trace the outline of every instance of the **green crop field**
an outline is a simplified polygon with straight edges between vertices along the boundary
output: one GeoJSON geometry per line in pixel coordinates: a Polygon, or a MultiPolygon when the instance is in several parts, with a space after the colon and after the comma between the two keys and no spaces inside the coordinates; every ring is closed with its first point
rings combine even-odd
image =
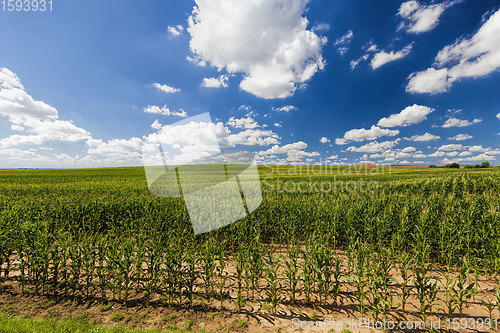
{"type": "Polygon", "coordinates": [[[500,316],[500,168],[480,169],[325,167],[259,166],[264,200],[260,207],[244,219],[218,230],[195,237],[183,198],[158,198],[149,193],[143,168],[84,169],[76,170],[0,170],[0,261],[2,290],[21,295],[47,297],[58,303],[76,300],[81,303],[104,304],[111,302],[127,307],[151,305],[187,309],[206,309],[250,314],[255,304],[277,317],[288,307],[339,309],[350,307],[357,315],[379,319],[407,313],[426,322],[431,316],[445,320],[470,314],[494,320],[500,316]]]}

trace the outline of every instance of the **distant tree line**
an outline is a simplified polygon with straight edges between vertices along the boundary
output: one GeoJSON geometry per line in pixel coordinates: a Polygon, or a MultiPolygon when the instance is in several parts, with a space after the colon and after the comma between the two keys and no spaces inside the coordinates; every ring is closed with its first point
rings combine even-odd
{"type": "MultiPolygon", "coordinates": [[[[489,162],[483,162],[482,164],[470,165],[465,165],[464,168],[490,168],[491,166],[489,162]]],[[[442,166],[432,165],[429,166],[429,168],[460,168],[460,165],[457,163],[450,163],[452,164],[447,164],[442,166]]]]}

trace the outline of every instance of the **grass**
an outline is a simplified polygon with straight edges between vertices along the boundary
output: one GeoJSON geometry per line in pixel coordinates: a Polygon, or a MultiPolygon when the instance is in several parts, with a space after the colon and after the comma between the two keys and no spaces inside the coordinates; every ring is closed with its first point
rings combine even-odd
{"type": "Polygon", "coordinates": [[[176,317],[177,316],[173,313],[169,313],[171,314],[168,314],[162,317],[162,321],[165,322],[169,322],[175,319],[176,317]]]}
{"type": "Polygon", "coordinates": [[[110,317],[110,320],[114,322],[118,322],[123,320],[125,317],[125,315],[119,312],[115,312],[117,313],[113,313],[110,317]]]}
{"type": "MultiPolygon", "coordinates": [[[[14,317],[4,314],[0,314],[0,332],[5,333],[158,333],[162,331],[155,330],[131,329],[119,327],[106,328],[99,326],[87,323],[81,320],[76,319],[61,321],[53,319],[44,319],[30,318],[14,317]]],[[[180,333],[185,331],[179,330],[171,330],[170,333],[180,333]]]]}
{"type": "Polygon", "coordinates": [[[236,319],[236,324],[237,328],[247,328],[248,326],[248,322],[243,319],[238,319],[237,321],[236,319]]]}
{"type": "Polygon", "coordinates": [[[102,304],[100,307],[100,311],[103,312],[105,312],[111,309],[112,308],[112,304],[102,304]]]}

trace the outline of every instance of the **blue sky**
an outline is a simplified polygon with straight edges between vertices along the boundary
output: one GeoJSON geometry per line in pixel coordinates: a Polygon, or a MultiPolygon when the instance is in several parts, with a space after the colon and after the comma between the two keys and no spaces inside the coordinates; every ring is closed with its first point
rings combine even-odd
{"type": "Polygon", "coordinates": [[[225,145],[255,152],[259,163],[347,164],[365,162],[385,164],[438,164],[454,162],[473,164],[489,161],[498,165],[500,110],[498,91],[500,83],[500,4],[496,1],[360,1],[336,2],[317,0],[187,1],[54,1],[52,13],[0,12],[0,99],[0,167],[71,167],[141,165],[143,147],[160,143],[177,147],[179,156],[172,156],[171,163],[181,163],[212,150],[209,132],[225,136],[225,145]],[[213,124],[187,126],[189,118],[209,111],[213,124]]]}

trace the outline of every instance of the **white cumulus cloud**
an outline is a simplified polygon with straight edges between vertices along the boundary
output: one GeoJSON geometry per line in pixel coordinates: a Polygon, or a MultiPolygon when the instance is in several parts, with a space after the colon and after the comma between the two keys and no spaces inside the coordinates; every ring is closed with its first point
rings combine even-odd
{"type": "Polygon", "coordinates": [[[184,27],[180,25],[176,25],[178,26],[168,26],[167,30],[173,35],[175,36],[179,36],[182,32],[184,29],[184,27]]]}
{"type": "Polygon", "coordinates": [[[464,127],[469,126],[482,121],[481,119],[473,119],[473,121],[465,120],[458,119],[453,117],[451,117],[446,120],[446,121],[442,126],[443,128],[458,127],[464,127]]]}
{"type": "Polygon", "coordinates": [[[336,139],[336,144],[345,144],[350,141],[357,141],[374,140],[384,136],[395,136],[399,134],[399,130],[395,130],[385,129],[372,125],[371,129],[353,129],[348,131],[344,134],[343,138],[336,139]]]}
{"type": "Polygon", "coordinates": [[[160,114],[168,116],[172,116],[187,117],[187,114],[185,110],[180,109],[177,111],[173,111],[165,105],[161,107],[154,105],[150,105],[146,107],[145,106],[144,111],[145,113],[158,114],[160,114]]]}
{"type": "Polygon", "coordinates": [[[324,137],[323,136],[320,140],[320,142],[324,144],[325,143],[329,143],[330,141],[328,138],[324,137]]]}
{"type": "Polygon", "coordinates": [[[286,106],[278,107],[273,107],[272,109],[273,111],[282,112],[287,112],[287,113],[294,110],[298,110],[296,109],[298,108],[292,105],[284,105],[286,106]]]}
{"type": "Polygon", "coordinates": [[[402,3],[397,14],[404,20],[400,26],[400,29],[405,29],[407,32],[416,34],[432,30],[437,26],[439,19],[446,9],[459,2],[460,1],[446,1],[435,4],[423,5],[414,0],[410,0],[402,3]]]}
{"type": "Polygon", "coordinates": [[[269,149],[258,153],[259,157],[271,155],[272,156],[283,154],[287,154],[286,162],[297,162],[301,160],[305,157],[312,157],[319,156],[319,153],[315,152],[308,152],[304,150],[309,146],[305,142],[301,141],[296,142],[282,146],[275,145],[269,149]]]}
{"type": "Polygon", "coordinates": [[[213,88],[228,87],[227,80],[228,82],[228,75],[221,75],[218,77],[204,78],[202,82],[202,86],[204,87],[213,88]]]}
{"type": "Polygon", "coordinates": [[[440,139],[440,137],[436,135],[431,134],[427,132],[421,135],[413,135],[412,137],[406,138],[405,139],[407,140],[419,142],[425,142],[429,141],[436,140],[440,139]]]}
{"type": "Polygon", "coordinates": [[[390,62],[398,60],[405,57],[406,56],[411,52],[413,46],[414,45],[410,44],[398,51],[382,51],[375,53],[371,61],[371,66],[373,70],[374,70],[390,62]]]}
{"type": "Polygon", "coordinates": [[[435,67],[431,67],[421,72],[412,73],[409,77],[409,81],[406,90],[413,93],[438,93],[448,91],[455,82],[463,78],[475,78],[487,75],[497,70],[500,66],[500,10],[497,10],[480,28],[471,38],[460,38],[452,44],[444,47],[437,55],[435,59],[435,67]]]}
{"type": "Polygon", "coordinates": [[[399,143],[400,139],[395,139],[397,140],[381,142],[374,141],[359,147],[357,147],[351,146],[346,149],[349,151],[355,152],[372,153],[376,153],[391,149],[392,148],[399,143]]]}
{"type": "Polygon", "coordinates": [[[40,145],[49,141],[60,141],[73,142],[82,141],[90,138],[90,133],[84,129],[74,125],[72,121],[64,120],[60,120],[58,112],[55,108],[42,101],[36,100],[26,92],[24,87],[16,74],[6,68],[0,68],[0,115],[6,116],[11,124],[12,129],[18,131],[25,131],[27,135],[12,135],[6,138],[0,139],[0,147],[10,147],[20,145],[40,145]]]}
{"type": "Polygon", "coordinates": [[[393,114],[388,117],[381,118],[377,125],[383,127],[389,127],[406,126],[419,123],[427,119],[427,116],[435,110],[435,109],[420,105],[415,104],[407,107],[397,114],[393,114]]]}
{"type": "Polygon", "coordinates": [[[259,125],[252,117],[248,116],[248,117],[241,118],[237,118],[233,117],[229,118],[227,125],[235,128],[239,128],[252,129],[259,127],[259,125]]]}
{"type": "Polygon", "coordinates": [[[467,140],[473,138],[473,136],[468,134],[458,134],[452,137],[449,137],[448,140],[461,141],[467,140]]]}
{"type": "Polygon", "coordinates": [[[153,87],[154,87],[158,90],[167,93],[175,93],[180,91],[181,90],[167,85],[166,84],[154,83],[153,82],[153,87]]]}
{"type": "Polygon", "coordinates": [[[441,146],[436,150],[441,151],[451,151],[460,150],[464,148],[462,144],[449,144],[447,145],[443,145],[441,146]]]}
{"type": "Polygon", "coordinates": [[[270,0],[266,1],[256,0],[241,1],[231,0],[212,1],[208,0],[196,0],[196,5],[188,21],[188,31],[191,37],[190,48],[197,59],[216,67],[220,70],[224,69],[231,73],[243,73],[244,77],[240,84],[241,89],[265,99],[284,98],[293,95],[297,87],[308,80],[319,70],[324,69],[324,61],[322,55],[322,47],[326,42],[326,38],[317,36],[312,30],[307,30],[308,20],[304,17],[307,1],[301,0],[270,0]]]}

